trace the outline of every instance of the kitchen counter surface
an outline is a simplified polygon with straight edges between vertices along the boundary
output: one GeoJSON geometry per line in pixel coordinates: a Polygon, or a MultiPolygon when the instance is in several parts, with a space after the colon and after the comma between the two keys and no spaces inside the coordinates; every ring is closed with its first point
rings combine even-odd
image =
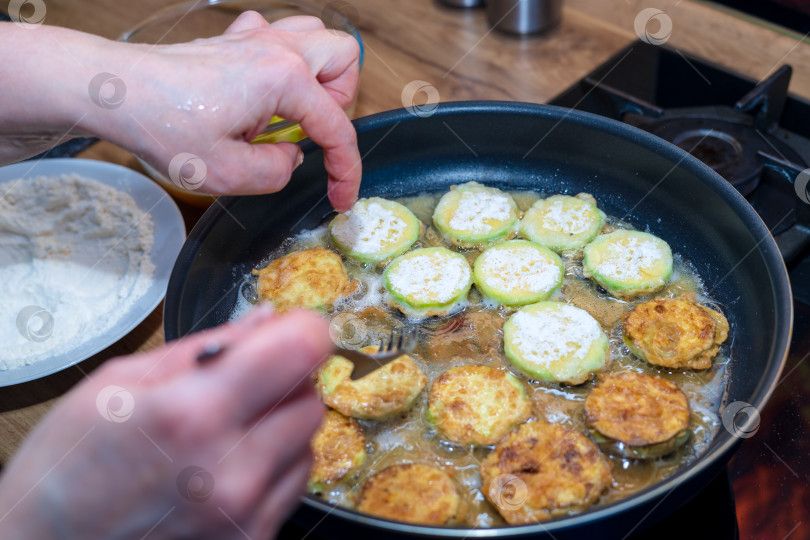
{"type": "MultiPolygon", "coordinates": [[[[794,64],[791,92],[810,99],[810,45],[805,37],[788,34],[735,17],[710,5],[684,0],[672,2],[621,0],[567,0],[562,26],[541,36],[522,39],[489,31],[483,10],[461,10],[445,7],[432,0],[352,0],[340,3],[355,18],[365,44],[365,58],[355,116],[362,116],[403,106],[402,90],[410,81],[421,80],[435,87],[442,101],[485,99],[546,102],[637,38],[633,24],[640,10],[656,5],[672,19],[673,31],[668,44],[759,80],[784,63],[794,64]]],[[[39,380],[3,389],[0,393],[0,462],[5,463],[31,429],[62,395],[101,364],[115,356],[154,349],[163,343],[162,304],[144,322],[119,342],[77,366],[39,380]]],[[[45,23],[75,28],[113,38],[168,2],[157,0],[119,3],[115,0],[48,0],[45,23]]],[[[102,141],[81,153],[79,157],[109,161],[141,170],[132,154],[102,141]]],[[[199,209],[180,204],[189,230],[202,213],[199,209]]]]}

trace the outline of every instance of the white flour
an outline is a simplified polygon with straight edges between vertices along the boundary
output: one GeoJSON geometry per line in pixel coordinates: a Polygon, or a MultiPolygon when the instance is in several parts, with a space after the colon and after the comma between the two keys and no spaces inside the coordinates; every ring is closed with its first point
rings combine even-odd
{"type": "Polygon", "coordinates": [[[559,267],[551,260],[544,256],[533,247],[529,246],[513,246],[508,248],[496,247],[486,251],[478,258],[487,284],[491,287],[510,294],[525,293],[537,293],[550,290],[556,286],[561,279],[561,272],[559,267]]]}
{"type": "Polygon", "coordinates": [[[448,253],[436,252],[423,252],[408,257],[397,263],[388,274],[388,278],[392,286],[397,292],[418,302],[423,303],[431,302],[442,303],[449,302],[458,295],[460,290],[467,286],[471,278],[471,270],[466,260],[448,253]]]}
{"type": "Polygon", "coordinates": [[[542,227],[548,230],[570,234],[578,234],[586,231],[593,224],[593,219],[592,214],[589,209],[585,204],[577,205],[570,205],[566,209],[564,201],[556,200],[542,211],[542,227]]]}
{"type": "Polygon", "coordinates": [[[652,273],[654,268],[665,255],[654,240],[643,238],[627,238],[608,244],[596,269],[604,277],[615,280],[628,279],[639,279],[652,273]]]}
{"type": "Polygon", "coordinates": [[[501,193],[494,190],[477,190],[463,191],[457,207],[450,217],[449,224],[453,229],[467,233],[482,234],[488,233],[504,222],[511,218],[513,211],[508,195],[501,193]]]}
{"type": "Polygon", "coordinates": [[[0,369],[12,369],[69,351],[109,329],[151,285],[154,267],[149,257],[155,236],[152,217],[139,209],[131,196],[99,182],[74,175],[11,181],[0,186],[0,282],[0,369]]]}
{"type": "Polygon", "coordinates": [[[526,361],[541,366],[546,366],[562,358],[580,360],[584,359],[590,347],[602,332],[598,322],[584,310],[567,304],[561,304],[557,310],[520,311],[511,319],[514,328],[513,341],[514,345],[526,361]]]}
{"type": "Polygon", "coordinates": [[[345,214],[347,219],[333,226],[332,233],[337,240],[357,253],[366,254],[371,254],[382,251],[389,245],[400,242],[407,227],[407,223],[392,211],[375,202],[369,202],[365,204],[356,204],[353,209],[345,214]]]}

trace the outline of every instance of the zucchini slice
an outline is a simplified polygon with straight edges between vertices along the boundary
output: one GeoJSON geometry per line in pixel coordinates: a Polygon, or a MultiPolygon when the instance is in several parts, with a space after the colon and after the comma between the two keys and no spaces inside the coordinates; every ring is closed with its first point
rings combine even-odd
{"type": "Polygon", "coordinates": [[[565,251],[578,250],[595,238],[604,225],[605,214],[589,201],[566,195],[555,195],[544,199],[538,200],[526,213],[520,223],[520,235],[559,253],[565,251]]]}
{"type": "Polygon", "coordinates": [[[506,306],[520,306],[534,303],[547,298],[561,286],[564,273],[564,266],[559,256],[552,251],[538,244],[524,240],[511,240],[486,249],[474,262],[474,282],[485,298],[506,306]]]}
{"type": "Polygon", "coordinates": [[[495,188],[485,186],[475,182],[470,182],[458,186],[442,196],[433,214],[433,223],[451,244],[466,248],[486,246],[515,237],[518,220],[518,207],[511,196],[495,188]]]}
{"type": "Polygon", "coordinates": [[[506,356],[515,367],[531,379],[552,382],[562,382],[572,384],[580,384],[586,381],[592,373],[604,369],[608,348],[608,341],[598,322],[585,310],[560,302],[544,301],[522,308],[507,321],[504,327],[504,347],[506,356]]]}
{"type": "Polygon", "coordinates": [[[387,266],[383,274],[384,285],[390,296],[389,303],[410,317],[422,318],[432,316],[447,315],[462,308],[472,284],[472,272],[469,264],[464,256],[443,247],[419,248],[398,257],[387,266]]]}
{"type": "Polygon", "coordinates": [[[329,227],[331,238],[340,251],[348,257],[364,263],[379,264],[403,253],[417,241],[420,233],[420,222],[412,212],[402,204],[377,197],[358,200],[349,211],[334,218],[329,227]]]}
{"type": "Polygon", "coordinates": [[[665,241],[651,234],[632,230],[617,230],[611,233],[600,236],[584,247],[583,268],[585,276],[591,278],[603,287],[612,295],[618,297],[630,297],[659,290],[665,286],[672,273],[673,267],[673,259],[671,249],[665,241]]]}

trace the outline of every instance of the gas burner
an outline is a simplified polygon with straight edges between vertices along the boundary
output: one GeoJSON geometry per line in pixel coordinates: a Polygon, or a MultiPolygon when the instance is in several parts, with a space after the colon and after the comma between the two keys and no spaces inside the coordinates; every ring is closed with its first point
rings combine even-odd
{"type": "Polygon", "coordinates": [[[801,163],[801,157],[774,135],[779,128],[778,120],[782,115],[792,70],[790,66],[784,65],[741,98],[733,107],[718,106],[666,109],[627,94],[607,84],[600,84],[587,77],[583,82],[591,87],[591,91],[608,95],[623,121],[652,133],[682,148],[708,165],[728,181],[745,196],[749,196],[759,185],[764,167],[763,154],[773,157],[774,152],[784,161],[801,163]]]}
{"type": "Polygon", "coordinates": [[[688,60],[683,53],[670,51],[664,47],[655,47],[636,43],[553,100],[552,104],[570,106],[623,121],[652,133],[680,147],[711,167],[747,198],[774,235],[785,260],[790,260],[810,244],[810,207],[795,194],[794,185],[810,162],[810,139],[803,125],[796,126],[796,107],[806,107],[787,94],[792,71],[790,66],[784,65],[759,84],[747,86],[739,85],[739,78],[731,81],[719,70],[696,59],[688,60]],[[638,79],[638,69],[646,69],[652,79],[638,79]],[[792,131],[780,124],[780,119],[791,125],[792,131]],[[622,63],[625,57],[634,57],[634,62],[622,63]],[[736,102],[728,100],[741,95],[736,102]]]}

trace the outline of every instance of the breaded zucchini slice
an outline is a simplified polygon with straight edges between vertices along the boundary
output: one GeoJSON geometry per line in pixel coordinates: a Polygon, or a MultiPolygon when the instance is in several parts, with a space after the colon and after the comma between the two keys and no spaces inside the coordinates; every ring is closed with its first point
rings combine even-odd
{"type": "Polygon", "coordinates": [[[656,298],[638,305],[625,314],[623,326],[624,341],[634,354],[652,364],[674,369],[709,369],[712,365],[712,359],[719,351],[720,345],[727,339],[729,328],[728,320],[719,312],[697,303],[693,294],[687,294],[678,299],[666,298],[656,298]]]}
{"type": "Polygon", "coordinates": [[[521,382],[507,371],[481,365],[467,365],[450,368],[432,383],[428,399],[427,420],[436,426],[447,440],[461,445],[490,445],[495,443],[516,426],[527,419],[531,413],[531,403],[521,382]]]}
{"type": "Polygon", "coordinates": [[[261,301],[270,301],[278,312],[282,312],[299,307],[323,311],[331,307],[333,303],[342,297],[352,293],[356,287],[356,282],[350,282],[340,256],[334,252],[321,247],[310,249],[295,251],[272,261],[264,268],[252,271],[257,277],[257,293],[261,301]]]}
{"type": "Polygon", "coordinates": [[[585,399],[585,418],[587,423],[598,432],[597,440],[603,443],[606,451],[626,457],[643,458],[658,457],[674,450],[688,440],[689,433],[690,413],[688,399],[677,385],[659,376],[629,372],[603,375],[585,399]]]}
{"type": "Polygon", "coordinates": [[[465,302],[472,283],[472,272],[469,264],[464,256],[443,247],[419,248],[398,257],[387,266],[383,275],[384,285],[390,296],[389,303],[410,317],[424,317],[446,315],[455,311],[465,302]]]}
{"type": "Polygon", "coordinates": [[[579,384],[585,382],[593,372],[603,369],[608,351],[608,341],[598,322],[584,310],[561,302],[544,301],[522,308],[507,321],[504,327],[504,348],[506,356],[515,367],[531,379],[553,382],[563,382],[571,384],[579,384]]]}
{"type": "Polygon", "coordinates": [[[564,274],[564,266],[559,256],[552,251],[538,244],[524,240],[512,240],[488,248],[475,260],[473,273],[475,285],[485,298],[506,306],[520,306],[534,303],[547,298],[561,286],[564,274]]]}
{"type": "Polygon", "coordinates": [[[672,273],[673,267],[673,258],[669,245],[663,240],[651,234],[632,230],[618,230],[599,236],[584,247],[583,270],[585,276],[591,278],[603,287],[612,295],[618,297],[631,297],[639,294],[655,292],[665,286],[672,273]]]}
{"type": "Polygon", "coordinates": [[[566,251],[578,250],[594,239],[603,227],[605,219],[605,214],[591,202],[582,198],[563,195],[554,195],[545,199],[538,200],[526,213],[520,223],[520,234],[532,241],[542,245],[558,253],[566,251]]]}
{"type": "Polygon", "coordinates": [[[603,492],[612,482],[610,464],[589,439],[577,431],[553,423],[531,422],[522,425],[502,439],[481,464],[482,492],[509,524],[515,525],[546,521],[556,517],[583,510],[598,500],[603,492]]]}
{"type": "Polygon", "coordinates": [[[347,213],[340,214],[333,219],[329,227],[331,238],[340,251],[348,257],[364,263],[376,264],[386,261],[403,253],[417,241],[420,233],[420,222],[412,212],[402,204],[377,197],[366,199],[359,199],[347,213]]]}
{"type": "Polygon", "coordinates": [[[307,486],[311,493],[323,493],[331,486],[351,477],[360,469],[367,459],[365,434],[358,422],[333,410],[327,410],[322,423],[310,442],[314,458],[307,486]]]}
{"type": "Polygon", "coordinates": [[[518,207],[511,196],[497,189],[474,182],[469,182],[456,187],[442,196],[437,205],[433,215],[433,223],[451,244],[466,248],[486,246],[511,238],[517,233],[518,207]]]}
{"type": "Polygon", "coordinates": [[[358,511],[391,520],[430,525],[444,525],[453,524],[460,516],[462,505],[458,489],[448,474],[438,467],[420,463],[405,463],[390,466],[373,475],[364,483],[357,506],[358,511]]]}
{"type": "MultiPolygon", "coordinates": [[[[318,375],[317,388],[325,404],[347,416],[360,419],[377,420],[384,419],[408,411],[414,404],[418,396],[425,386],[427,380],[421,369],[410,356],[404,355],[392,361],[356,381],[350,378],[355,365],[348,359],[334,355],[320,369],[318,375]]],[[[371,353],[378,351],[376,346],[362,348],[362,352],[371,353]]]]}

